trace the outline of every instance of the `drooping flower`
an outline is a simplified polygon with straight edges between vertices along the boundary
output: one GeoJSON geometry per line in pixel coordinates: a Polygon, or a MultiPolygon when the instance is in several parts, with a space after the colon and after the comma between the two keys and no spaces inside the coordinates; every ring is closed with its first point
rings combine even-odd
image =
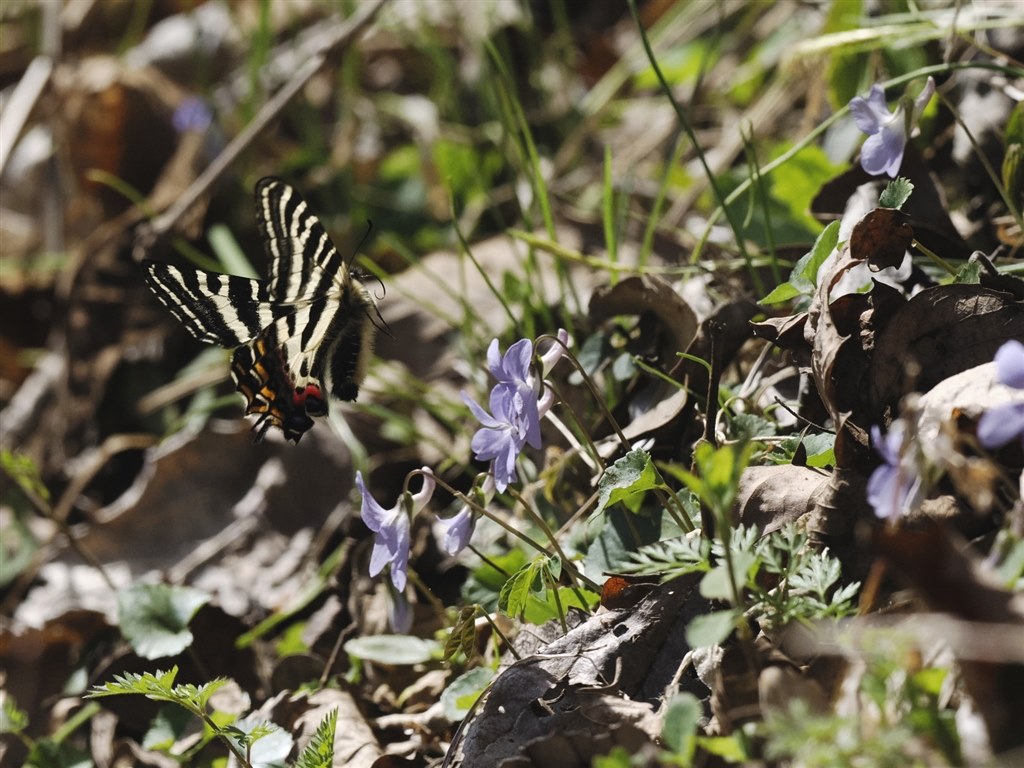
{"type": "Polygon", "coordinates": [[[453,556],[457,554],[468,545],[474,529],[474,519],[471,506],[467,503],[455,516],[446,519],[440,518],[436,521],[442,537],[442,547],[446,553],[453,556]]]}
{"type": "Polygon", "coordinates": [[[435,489],[435,482],[431,469],[423,467],[423,486],[417,494],[403,493],[392,509],[384,509],[373,497],[366,488],[360,472],[356,473],[356,484],[362,496],[361,516],[365,524],[375,535],[369,570],[370,577],[377,576],[389,563],[392,585],[400,592],[405,588],[407,581],[407,572],[410,544],[410,517],[418,513],[429,501],[435,489]]]}
{"type": "Polygon", "coordinates": [[[915,455],[905,444],[905,431],[903,423],[898,420],[893,422],[888,433],[883,436],[877,425],[871,429],[872,443],[885,462],[875,469],[868,481],[867,490],[867,499],[874,509],[877,517],[881,519],[894,519],[907,514],[922,501],[922,481],[915,455]]]}
{"type": "MultiPolygon", "coordinates": [[[[992,408],[983,413],[978,423],[977,432],[979,442],[986,448],[997,448],[1019,437],[1024,445],[1024,398],[1022,401],[1003,404],[992,408]]],[[[996,353],[994,360],[997,380],[1009,387],[1024,390],[1024,344],[1016,340],[1010,340],[1003,344],[996,353]]]]}
{"type": "Polygon", "coordinates": [[[387,591],[387,608],[389,625],[395,634],[407,634],[412,627],[414,616],[412,608],[403,591],[390,588],[387,591]]]}
{"type": "Polygon", "coordinates": [[[559,329],[556,335],[559,343],[553,342],[546,352],[540,355],[540,360],[541,378],[546,377],[553,367],[556,362],[564,355],[569,344],[569,337],[568,332],[564,329],[559,329]]]}
{"type": "Polygon", "coordinates": [[[864,170],[871,175],[880,175],[884,173],[895,179],[901,165],[908,138],[935,90],[935,81],[929,77],[922,91],[912,103],[904,96],[894,113],[889,111],[884,90],[879,84],[873,85],[866,97],[858,96],[850,100],[849,109],[859,129],[869,135],[861,150],[860,162],[864,170]]]}

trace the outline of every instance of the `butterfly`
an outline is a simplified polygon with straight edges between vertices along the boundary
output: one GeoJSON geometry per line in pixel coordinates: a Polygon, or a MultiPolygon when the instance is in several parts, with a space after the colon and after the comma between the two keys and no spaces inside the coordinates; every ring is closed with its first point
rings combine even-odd
{"type": "Polygon", "coordinates": [[[287,439],[296,443],[313,425],[313,417],[327,416],[330,400],[355,401],[370,356],[375,325],[370,312],[377,312],[375,301],[354,272],[349,269],[323,227],[296,189],[278,178],[265,177],[255,187],[258,222],[269,263],[269,279],[265,281],[174,266],[150,259],[143,262],[147,284],[159,299],[196,339],[234,350],[230,368],[233,381],[246,402],[245,414],[259,416],[254,426],[255,442],[260,442],[272,426],[281,429],[287,439]]]}

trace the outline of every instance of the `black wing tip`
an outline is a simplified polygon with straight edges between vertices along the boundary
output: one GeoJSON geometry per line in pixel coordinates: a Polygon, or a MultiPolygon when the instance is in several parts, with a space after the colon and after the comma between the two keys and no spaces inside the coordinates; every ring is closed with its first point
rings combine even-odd
{"type": "Polygon", "coordinates": [[[265,190],[277,186],[282,186],[290,189],[293,188],[289,183],[279,177],[270,175],[260,178],[257,182],[255,188],[256,195],[260,195],[265,190]]]}

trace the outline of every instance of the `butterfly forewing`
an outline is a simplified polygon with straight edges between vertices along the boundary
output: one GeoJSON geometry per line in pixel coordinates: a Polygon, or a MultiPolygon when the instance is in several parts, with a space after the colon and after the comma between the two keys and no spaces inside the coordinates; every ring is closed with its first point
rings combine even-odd
{"type": "Polygon", "coordinates": [[[231,348],[250,341],[275,318],[275,309],[271,304],[266,284],[261,281],[191,269],[181,269],[162,262],[145,261],[144,265],[147,284],[160,300],[185,327],[194,336],[201,341],[231,348]]]}
{"type": "Polygon", "coordinates": [[[347,268],[316,216],[310,213],[303,198],[290,186],[277,178],[265,178],[256,185],[257,217],[269,261],[269,281],[261,281],[194,270],[183,270],[163,263],[145,262],[147,281],[162,302],[199,340],[236,348],[230,370],[237,389],[246,400],[246,413],[259,416],[253,429],[259,442],[271,426],[280,428],[288,439],[296,442],[313,426],[312,416],[326,416],[329,399],[355,400],[368,358],[373,327],[369,314],[374,302],[359,282],[351,278],[347,268]]]}
{"type": "Polygon", "coordinates": [[[256,198],[259,226],[263,235],[269,264],[269,291],[276,301],[291,303],[306,300],[342,289],[348,281],[348,273],[340,255],[316,216],[309,212],[307,204],[291,186],[276,178],[268,177],[261,180],[256,186],[256,198]]]}

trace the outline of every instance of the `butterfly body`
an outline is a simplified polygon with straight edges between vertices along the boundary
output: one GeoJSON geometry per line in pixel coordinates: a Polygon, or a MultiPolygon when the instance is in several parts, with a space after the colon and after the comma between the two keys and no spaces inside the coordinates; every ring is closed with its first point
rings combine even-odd
{"type": "Polygon", "coordinates": [[[246,402],[246,414],[258,415],[254,430],[258,443],[272,426],[281,429],[287,439],[297,442],[313,425],[313,417],[327,416],[330,400],[355,400],[371,353],[374,326],[369,313],[376,310],[372,297],[346,266],[317,218],[309,212],[305,202],[289,184],[268,176],[256,185],[257,218],[267,251],[270,277],[265,281],[176,267],[162,262],[144,261],[147,282],[158,298],[198,340],[234,349],[230,374],[246,402]]]}

